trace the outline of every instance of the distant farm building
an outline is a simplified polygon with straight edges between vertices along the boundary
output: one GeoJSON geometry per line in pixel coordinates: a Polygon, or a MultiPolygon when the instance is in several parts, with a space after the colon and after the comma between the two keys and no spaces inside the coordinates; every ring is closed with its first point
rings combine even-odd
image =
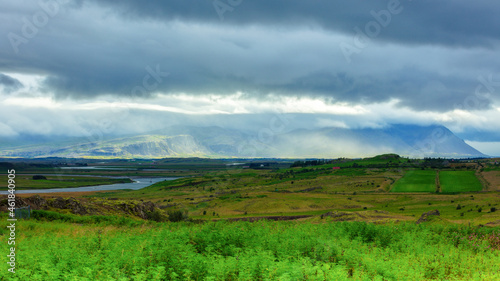
{"type": "Polygon", "coordinates": [[[267,162],[263,162],[261,163],[250,163],[250,165],[249,165],[251,169],[269,169],[271,165],[271,163],[267,162]]]}
{"type": "Polygon", "coordinates": [[[333,170],[339,170],[341,168],[339,167],[332,167],[333,170]]]}

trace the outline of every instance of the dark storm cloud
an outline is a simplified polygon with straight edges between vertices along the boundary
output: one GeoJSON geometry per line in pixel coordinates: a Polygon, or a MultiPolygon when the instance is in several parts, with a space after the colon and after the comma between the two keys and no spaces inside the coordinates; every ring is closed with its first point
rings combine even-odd
{"type": "MultiPolygon", "coordinates": [[[[477,84],[476,77],[484,70],[487,74],[500,72],[500,61],[491,50],[498,42],[500,27],[496,22],[500,5],[490,1],[409,1],[321,1],[265,1],[237,0],[197,1],[192,0],[158,1],[92,1],[88,0],[65,6],[61,3],[60,12],[48,17],[47,23],[37,29],[33,36],[17,46],[19,53],[13,52],[8,40],[0,42],[0,71],[15,71],[40,74],[47,77],[43,85],[46,92],[54,92],[58,97],[87,98],[108,94],[118,97],[140,96],[147,97],[156,92],[198,94],[233,94],[239,91],[245,94],[265,98],[272,94],[294,96],[324,97],[333,101],[360,103],[373,103],[399,99],[402,105],[419,110],[445,111],[452,109],[472,95],[477,84]],[[388,3],[393,3],[400,12],[392,15],[390,23],[348,64],[338,45],[345,40],[349,45],[357,27],[363,28],[374,18],[370,11],[388,10],[388,3]],[[430,57],[422,47],[437,46],[443,49],[434,57],[430,57]],[[221,9],[221,2],[231,6],[223,15],[222,21],[214,5],[221,9]],[[394,52],[375,46],[387,42],[395,43],[394,52]],[[428,68],[413,66],[423,61],[430,63],[428,68]],[[449,75],[444,75],[450,66],[456,66],[449,75]],[[488,52],[466,53],[487,48],[488,52]],[[441,65],[431,66],[435,61],[443,61],[441,65]],[[448,57],[447,50],[457,52],[448,57]]],[[[13,4],[0,14],[7,21],[0,29],[5,36],[13,32],[20,36],[27,20],[33,22],[33,15],[44,10],[28,1],[13,4]]],[[[486,109],[492,102],[484,99],[472,109],[486,109]]]]}
{"type": "Polygon", "coordinates": [[[23,84],[18,80],[14,78],[4,74],[0,73],[0,86],[3,86],[5,91],[7,92],[11,92],[19,89],[23,87],[23,84]]]}
{"type": "Polygon", "coordinates": [[[361,0],[345,1],[332,1],[324,0],[314,1],[292,0],[214,0],[198,1],[194,0],[152,1],[139,1],[129,0],[123,1],[99,0],[98,3],[111,5],[123,16],[139,20],[146,18],[169,20],[175,19],[228,24],[251,24],[278,25],[290,27],[311,24],[318,24],[329,30],[343,32],[347,34],[354,33],[354,27],[359,26],[362,30],[367,23],[374,20],[372,11],[379,15],[382,10],[389,10],[389,6],[399,12],[392,15],[388,25],[377,39],[413,44],[437,44],[457,46],[484,46],[489,47],[500,39],[500,25],[498,25],[498,16],[500,12],[500,5],[494,1],[482,0],[477,1],[455,0],[434,1],[430,0],[385,0],[365,1],[361,0]]]}
{"type": "MultiPolygon", "coordinates": [[[[290,83],[276,88],[275,91],[302,93],[313,93],[317,96],[332,96],[338,101],[370,103],[385,102],[395,99],[400,100],[400,105],[419,110],[441,111],[454,109],[461,102],[474,94],[472,86],[477,82],[473,80],[467,80],[414,69],[401,69],[399,74],[394,72],[388,72],[377,75],[356,76],[344,73],[315,73],[296,79],[290,83]]],[[[482,99],[475,104],[475,111],[489,108],[491,104],[490,99],[482,99]]]]}

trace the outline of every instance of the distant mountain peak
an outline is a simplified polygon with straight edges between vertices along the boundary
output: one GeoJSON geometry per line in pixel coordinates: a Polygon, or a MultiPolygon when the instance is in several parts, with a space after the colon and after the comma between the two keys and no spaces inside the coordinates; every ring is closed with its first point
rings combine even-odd
{"type": "Polygon", "coordinates": [[[298,129],[287,133],[277,134],[265,139],[257,134],[251,135],[238,130],[212,126],[208,127],[180,126],[171,127],[156,131],[152,134],[118,137],[97,142],[67,141],[63,143],[53,142],[24,146],[20,143],[17,147],[8,146],[1,150],[0,156],[7,157],[95,157],[118,158],[156,158],[179,157],[263,157],[302,158],[318,158],[363,157],[382,154],[393,153],[414,158],[435,157],[460,158],[485,157],[482,153],[471,147],[445,127],[440,125],[421,126],[415,125],[395,124],[379,129],[370,128],[362,129],[352,129],[328,127],[314,129],[310,128],[298,129]]]}

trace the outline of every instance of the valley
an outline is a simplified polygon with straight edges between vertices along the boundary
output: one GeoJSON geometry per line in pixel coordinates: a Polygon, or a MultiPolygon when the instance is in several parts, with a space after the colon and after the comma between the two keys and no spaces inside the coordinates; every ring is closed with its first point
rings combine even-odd
{"type": "MultiPolygon", "coordinates": [[[[273,216],[308,216],[311,221],[328,212],[344,212],[356,214],[355,220],[363,220],[363,216],[369,217],[376,212],[384,212],[382,222],[407,220],[417,220],[422,213],[436,209],[441,211],[441,220],[473,224],[497,224],[500,219],[500,212],[489,212],[493,208],[498,208],[499,199],[497,178],[500,174],[500,167],[489,159],[470,160],[418,159],[403,158],[395,154],[388,154],[364,159],[340,159],[307,161],[276,159],[193,159],[174,159],[121,161],[111,160],[92,165],[93,160],[78,160],[90,165],[63,169],[50,166],[35,168],[25,164],[18,164],[18,179],[19,189],[36,188],[73,187],[77,185],[94,185],[130,181],[130,177],[175,177],[179,179],[159,182],[138,190],[127,189],[91,192],[75,198],[92,207],[94,200],[151,201],[167,219],[167,212],[180,211],[186,212],[190,218],[198,220],[210,220],[273,216]],[[29,178],[37,170],[46,174],[48,179],[36,181],[29,178]],[[70,173],[72,177],[64,176],[61,172],[70,173]],[[30,172],[26,177],[23,172],[30,172]]],[[[66,197],[73,196],[62,189],[56,191],[66,197]]],[[[102,210],[93,214],[97,215],[108,215],[102,210]]],[[[42,194],[42,197],[55,198],[50,194],[42,194]]],[[[18,194],[22,199],[31,195],[18,194]]]]}
{"type": "MultiPolygon", "coordinates": [[[[294,280],[299,277],[312,280],[419,279],[466,279],[493,280],[500,276],[495,266],[500,262],[500,189],[497,179],[500,175],[497,159],[452,159],[434,158],[410,159],[392,153],[361,159],[209,159],[197,158],[114,160],[70,159],[19,159],[1,163],[4,167],[16,168],[19,186],[34,186],[28,175],[43,174],[48,178],[36,183],[38,188],[46,188],[71,175],[75,184],[100,183],[114,177],[151,176],[160,177],[177,176],[176,180],[160,181],[144,188],[86,192],[68,192],[62,187],[57,193],[17,194],[16,204],[31,206],[31,219],[18,221],[18,269],[17,281],[29,276],[31,280],[43,280],[41,276],[53,276],[53,280],[61,280],[70,274],[97,279],[178,280],[262,280],[267,279],[294,280]],[[467,260],[467,265],[456,261],[459,257],[467,260]]],[[[1,212],[0,235],[5,236],[7,212],[1,212]]],[[[7,200],[4,194],[0,206],[5,209],[7,200]]]]}

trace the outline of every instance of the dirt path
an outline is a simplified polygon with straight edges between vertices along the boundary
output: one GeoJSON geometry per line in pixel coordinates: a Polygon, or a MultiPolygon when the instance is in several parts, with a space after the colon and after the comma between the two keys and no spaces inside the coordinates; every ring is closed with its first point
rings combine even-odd
{"type": "Polygon", "coordinates": [[[489,191],[491,186],[491,182],[484,177],[483,172],[484,166],[483,164],[479,162],[477,167],[475,173],[476,178],[480,181],[483,188],[482,190],[485,191],[489,191]]]}
{"type": "Polygon", "coordinates": [[[441,189],[439,177],[439,170],[436,170],[436,191],[437,193],[441,193],[441,189]]]}

